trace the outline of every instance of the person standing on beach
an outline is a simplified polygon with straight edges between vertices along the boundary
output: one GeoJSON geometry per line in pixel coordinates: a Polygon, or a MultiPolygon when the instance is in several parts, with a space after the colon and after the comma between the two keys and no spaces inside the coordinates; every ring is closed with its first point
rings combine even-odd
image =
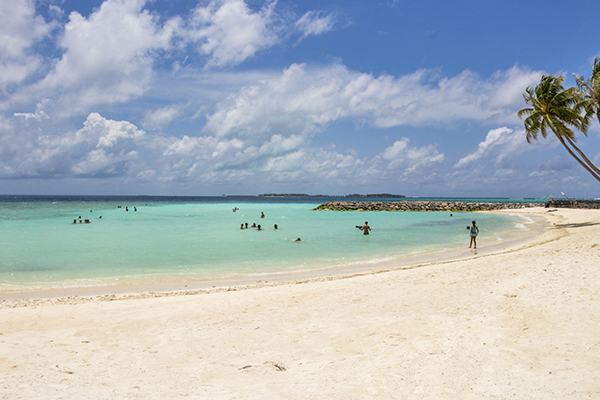
{"type": "Polygon", "coordinates": [[[372,230],[372,228],[368,225],[368,221],[365,221],[365,225],[360,228],[360,230],[362,230],[364,235],[368,235],[370,230],[372,230]]]}
{"type": "Polygon", "coordinates": [[[471,238],[469,247],[470,249],[473,244],[474,249],[476,249],[476,238],[479,232],[479,228],[476,225],[476,221],[472,221],[472,225],[471,227],[467,227],[467,229],[470,229],[470,236],[471,238]]]}

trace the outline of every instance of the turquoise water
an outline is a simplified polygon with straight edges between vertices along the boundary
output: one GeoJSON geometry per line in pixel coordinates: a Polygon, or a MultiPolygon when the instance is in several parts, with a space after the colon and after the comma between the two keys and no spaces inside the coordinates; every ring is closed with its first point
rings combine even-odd
{"type": "Polygon", "coordinates": [[[521,222],[520,217],[488,214],[456,213],[451,218],[447,212],[340,212],[311,210],[323,202],[318,200],[297,202],[293,199],[261,201],[254,199],[235,199],[188,202],[150,201],[143,198],[123,201],[45,201],[0,203],[0,292],[54,288],[97,286],[131,283],[148,283],[172,280],[203,280],[339,266],[365,261],[390,259],[466,246],[469,240],[466,226],[475,218],[481,230],[479,244],[493,243],[521,222]],[[370,236],[364,235],[354,226],[363,224],[367,219],[373,230],[370,236]],[[240,223],[260,224],[264,230],[240,229],[240,223]],[[71,223],[80,217],[90,223],[71,223]],[[299,243],[293,241],[299,237],[303,240],[299,243]]]}

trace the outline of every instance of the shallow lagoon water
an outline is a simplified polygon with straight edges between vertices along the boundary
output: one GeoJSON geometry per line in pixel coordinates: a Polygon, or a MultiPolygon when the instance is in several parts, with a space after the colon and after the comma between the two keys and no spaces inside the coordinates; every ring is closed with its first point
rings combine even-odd
{"type": "Polygon", "coordinates": [[[318,269],[376,260],[388,260],[467,246],[469,239],[466,227],[475,218],[481,230],[479,244],[496,243],[519,224],[526,222],[521,217],[480,213],[460,213],[436,212],[358,212],[314,211],[314,207],[330,199],[300,199],[215,198],[167,200],[141,197],[110,199],[85,198],[80,201],[59,201],[53,200],[0,202],[0,292],[44,289],[162,282],[172,280],[201,280],[224,279],[273,273],[318,269]],[[355,227],[366,222],[373,228],[371,235],[364,235],[355,227]],[[240,229],[240,224],[260,224],[263,229],[240,229]],[[91,223],[71,223],[80,218],[91,223]],[[303,242],[293,242],[299,236],[303,242]]]}

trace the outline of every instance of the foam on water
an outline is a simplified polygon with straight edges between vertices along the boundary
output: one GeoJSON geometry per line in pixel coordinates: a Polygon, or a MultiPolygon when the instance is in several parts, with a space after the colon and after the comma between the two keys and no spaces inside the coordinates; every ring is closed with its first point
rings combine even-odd
{"type": "MultiPolygon", "coordinates": [[[[312,211],[320,203],[258,202],[215,201],[206,202],[138,202],[126,204],[108,201],[13,203],[2,203],[0,209],[0,291],[161,282],[171,279],[196,280],[249,276],[343,266],[393,259],[431,252],[439,252],[465,245],[469,241],[467,227],[474,215],[467,213],[424,212],[354,212],[312,211]],[[367,219],[373,230],[371,235],[364,235],[354,226],[363,224],[367,219]],[[260,224],[264,230],[240,229],[240,223],[260,224]],[[92,222],[72,224],[79,216],[92,222]],[[293,242],[299,236],[303,242],[293,242]],[[235,205],[240,211],[231,212],[235,205]]],[[[480,231],[479,244],[498,240],[500,234],[514,228],[520,217],[486,214],[476,215],[480,231]]]]}

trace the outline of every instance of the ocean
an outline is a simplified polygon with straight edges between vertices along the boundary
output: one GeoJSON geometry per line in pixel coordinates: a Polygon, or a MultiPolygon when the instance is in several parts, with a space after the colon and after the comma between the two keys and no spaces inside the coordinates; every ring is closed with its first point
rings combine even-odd
{"type": "MultiPolygon", "coordinates": [[[[353,199],[328,197],[266,197],[244,196],[209,197],[101,196],[0,196],[0,294],[41,290],[159,283],[164,282],[192,282],[267,276],[271,274],[328,269],[383,260],[394,260],[416,255],[434,253],[467,246],[469,238],[466,228],[474,218],[480,228],[479,247],[501,241],[512,231],[525,228],[526,220],[518,215],[499,215],[484,213],[459,213],[437,212],[358,212],[314,211],[314,207],[329,201],[353,199]],[[367,220],[372,228],[371,235],[365,235],[358,229],[367,220]],[[240,224],[261,225],[261,231],[255,228],[240,229],[240,224]]],[[[405,199],[367,199],[391,201],[405,199]]]]}

